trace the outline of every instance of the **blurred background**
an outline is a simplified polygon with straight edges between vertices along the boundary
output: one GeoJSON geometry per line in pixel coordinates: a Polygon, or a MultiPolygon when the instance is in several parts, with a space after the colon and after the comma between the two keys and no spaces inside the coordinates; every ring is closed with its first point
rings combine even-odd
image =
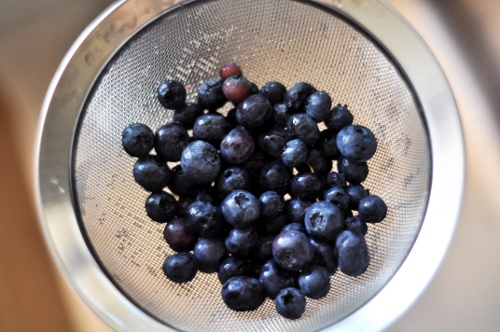
{"type": "MultiPolygon", "coordinates": [[[[498,205],[500,182],[500,48],[500,0],[386,0],[417,31],[435,55],[450,83],[462,118],[467,152],[467,175],[462,214],[450,249],[440,269],[427,289],[409,310],[387,330],[396,331],[500,331],[500,258],[500,209],[498,205]]],[[[64,55],[81,31],[112,1],[108,0],[71,1],[67,0],[0,0],[0,154],[2,158],[0,171],[0,331],[111,331],[108,327],[82,302],[64,279],[55,265],[45,244],[35,209],[33,183],[34,163],[33,158],[37,123],[44,96],[51,79],[64,55]]]]}

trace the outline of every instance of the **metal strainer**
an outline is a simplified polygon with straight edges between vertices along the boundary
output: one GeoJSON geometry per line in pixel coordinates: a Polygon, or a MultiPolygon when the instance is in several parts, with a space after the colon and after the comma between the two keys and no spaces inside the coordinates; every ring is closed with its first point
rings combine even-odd
{"type": "Polygon", "coordinates": [[[450,241],[460,208],[464,174],[463,144],[457,110],[444,76],[429,52],[401,19],[380,1],[343,0],[317,1],[262,0],[220,0],[188,2],[163,0],[131,0],[116,2],[83,33],[68,54],[51,85],[44,105],[37,165],[39,205],[45,232],[54,255],[70,281],[88,305],[115,329],[131,330],[236,331],[382,330],[409,306],[426,285],[437,268],[450,241]],[[390,209],[383,223],[370,225],[366,236],[372,263],[363,275],[352,279],[339,272],[331,277],[332,289],[324,299],[308,301],[306,311],[301,319],[294,321],[284,319],[277,314],[272,301],[268,300],[255,312],[235,312],[227,309],[220,296],[221,287],[216,275],[199,273],[194,281],[180,285],[167,280],[161,269],[164,259],[171,251],[163,238],[163,226],[146,217],[144,206],[148,193],[135,184],[132,175],[134,160],[121,149],[121,132],[129,123],[142,122],[155,129],[171,119],[172,113],[163,109],[156,99],[156,88],[163,79],[176,79],[188,85],[188,99],[195,102],[197,89],[201,82],[215,76],[222,65],[231,62],[239,64],[248,78],[260,86],[271,80],[281,81],[287,88],[303,80],[330,93],[334,102],[348,105],[358,123],[371,128],[378,140],[378,151],[369,163],[370,173],[365,185],[372,193],[382,196],[390,209]]]}

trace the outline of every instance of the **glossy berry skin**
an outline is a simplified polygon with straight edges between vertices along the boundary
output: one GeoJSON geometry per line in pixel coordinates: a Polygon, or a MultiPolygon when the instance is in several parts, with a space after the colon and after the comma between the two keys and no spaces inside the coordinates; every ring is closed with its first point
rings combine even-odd
{"type": "Polygon", "coordinates": [[[377,223],[381,221],[385,218],[387,211],[387,205],[379,196],[375,195],[369,195],[359,200],[358,210],[358,214],[361,219],[366,222],[373,223],[377,223]]]}
{"type": "Polygon", "coordinates": [[[233,166],[225,169],[219,177],[216,185],[220,196],[225,197],[234,190],[241,189],[248,190],[250,183],[250,177],[246,169],[242,167],[233,166]]]}
{"type": "Polygon", "coordinates": [[[266,153],[270,156],[275,158],[280,156],[283,149],[287,143],[290,139],[288,132],[282,128],[278,127],[273,127],[263,131],[258,137],[258,144],[262,151],[266,153]]]}
{"type": "Polygon", "coordinates": [[[207,114],[199,116],[195,121],[193,127],[193,138],[197,140],[202,140],[207,142],[217,147],[223,139],[229,132],[231,129],[231,125],[223,115],[216,113],[211,114],[207,114]]]}
{"type": "Polygon", "coordinates": [[[326,183],[328,187],[332,187],[335,185],[341,186],[342,187],[346,187],[346,181],[344,175],[337,172],[331,172],[327,174],[326,179],[326,183]]]}
{"type": "Polygon", "coordinates": [[[340,131],[344,127],[353,124],[353,116],[349,110],[348,111],[347,105],[341,105],[339,104],[333,108],[325,120],[325,123],[328,128],[336,132],[340,131]]]}
{"type": "Polygon", "coordinates": [[[161,223],[166,222],[177,214],[178,205],[177,201],[174,196],[170,194],[163,191],[151,193],[146,201],[145,208],[148,216],[153,220],[161,223]]]}
{"type": "Polygon", "coordinates": [[[302,223],[298,223],[294,222],[296,223],[291,223],[284,226],[282,230],[284,231],[288,230],[292,230],[301,232],[305,234],[307,234],[306,230],[303,224],[302,223]]]}
{"type": "Polygon", "coordinates": [[[178,81],[174,80],[168,80],[161,82],[157,89],[157,96],[159,101],[165,108],[170,109],[175,109],[179,108],[185,104],[186,96],[186,90],[183,84],[178,81]]]}
{"type": "Polygon", "coordinates": [[[154,134],[152,130],[146,125],[141,123],[133,123],[124,129],[122,133],[122,145],[124,149],[130,156],[137,157],[143,157],[147,156],[152,149],[154,145],[154,134]]]}
{"type": "Polygon", "coordinates": [[[183,218],[173,218],[167,223],[163,233],[164,238],[169,245],[171,249],[177,252],[184,252],[193,250],[198,238],[197,234],[188,226],[186,220],[183,218]]]}
{"type": "Polygon", "coordinates": [[[363,235],[357,232],[354,232],[350,230],[343,230],[336,239],[336,249],[339,265],[339,269],[346,275],[354,277],[359,275],[365,272],[369,263],[369,258],[368,251],[365,239],[363,235]]]}
{"type": "Polygon", "coordinates": [[[177,283],[184,283],[192,280],[195,276],[198,270],[198,263],[195,257],[191,253],[187,252],[181,252],[183,253],[178,253],[167,256],[166,260],[164,262],[163,266],[163,270],[166,276],[171,280],[177,283]]]}
{"type": "Polygon", "coordinates": [[[246,99],[250,95],[252,88],[252,84],[245,77],[236,75],[238,76],[232,76],[224,80],[222,87],[222,92],[223,90],[224,95],[227,99],[235,104],[239,103],[246,99]]]}
{"type": "Polygon", "coordinates": [[[256,244],[258,240],[258,236],[257,231],[254,226],[250,226],[245,228],[234,228],[230,231],[228,236],[225,240],[225,245],[228,252],[234,255],[240,255],[244,256],[248,255],[251,250],[256,244]]]}
{"type": "Polygon", "coordinates": [[[200,201],[194,201],[188,208],[185,215],[185,219],[188,226],[202,236],[215,236],[221,231],[223,224],[221,213],[219,208],[215,206],[208,202],[200,201]]]}
{"type": "Polygon", "coordinates": [[[248,128],[255,128],[264,124],[271,117],[272,113],[272,106],[269,100],[264,96],[260,94],[256,94],[250,96],[239,104],[236,109],[236,118],[239,124],[248,128]]]}
{"type": "Polygon", "coordinates": [[[199,184],[207,184],[213,181],[217,178],[221,167],[221,163],[218,151],[214,146],[206,142],[199,140],[195,140],[184,148],[181,158],[181,167],[187,177],[193,182],[199,184]]]}
{"type": "Polygon", "coordinates": [[[275,104],[282,103],[284,99],[286,92],[286,87],[282,84],[278,82],[272,81],[274,82],[269,82],[267,83],[261,88],[260,93],[268,98],[270,102],[274,105],[275,104]]]}
{"type": "Polygon", "coordinates": [[[305,109],[306,114],[318,122],[324,121],[328,117],[332,103],[330,95],[324,91],[316,91],[308,97],[305,109]]]}
{"type": "Polygon", "coordinates": [[[220,262],[226,257],[227,253],[224,243],[224,240],[216,237],[211,237],[209,238],[200,238],[194,247],[194,255],[197,260],[199,264],[199,271],[206,273],[210,273],[217,272],[220,266],[220,262]]]}
{"type": "Polygon", "coordinates": [[[356,163],[364,162],[370,159],[374,154],[377,148],[377,142],[372,132],[366,127],[358,125],[350,125],[341,129],[337,135],[336,140],[337,146],[342,156],[351,162],[356,163]]]}
{"type": "Polygon", "coordinates": [[[188,145],[190,140],[189,135],[186,130],[181,124],[177,123],[167,123],[169,124],[162,125],[157,131],[155,135],[155,149],[157,153],[163,160],[168,161],[179,161],[181,157],[184,148],[188,145]]]}
{"type": "Polygon", "coordinates": [[[168,188],[175,194],[181,196],[185,196],[193,198],[197,196],[200,191],[206,188],[195,183],[189,178],[187,177],[182,168],[180,164],[172,168],[171,175],[171,179],[168,188]]]}
{"type": "Polygon", "coordinates": [[[253,138],[248,130],[240,127],[232,130],[228,133],[222,141],[220,145],[220,149],[222,158],[227,162],[231,164],[240,164],[244,163],[250,159],[255,150],[255,144],[253,138]]]}
{"type": "Polygon", "coordinates": [[[260,214],[260,202],[254,195],[247,191],[243,190],[235,190],[226,197],[221,204],[221,211],[226,221],[233,226],[237,228],[246,228],[256,221],[260,214]]]}
{"type": "Polygon", "coordinates": [[[290,134],[293,138],[297,138],[302,140],[306,145],[313,145],[320,137],[320,132],[316,123],[312,118],[307,115],[303,113],[298,113],[300,114],[295,114],[290,117],[287,123],[287,127],[290,134]]]}
{"type": "Polygon", "coordinates": [[[335,237],[344,229],[344,219],[340,210],[336,206],[329,202],[325,201],[317,201],[307,209],[304,221],[305,227],[309,235],[317,240],[326,242],[335,240],[335,237]]]}
{"type": "Polygon", "coordinates": [[[227,101],[227,100],[223,93],[222,89],[223,79],[213,78],[206,81],[201,84],[198,90],[198,104],[202,109],[206,109],[211,112],[213,112],[222,107],[227,101]]]}
{"type": "Polygon", "coordinates": [[[283,149],[281,153],[281,159],[282,163],[291,168],[296,167],[302,164],[306,161],[308,154],[308,150],[306,144],[302,140],[298,139],[294,139],[287,142],[283,149]]]}
{"type": "Polygon", "coordinates": [[[346,228],[352,231],[357,232],[365,236],[368,230],[367,223],[360,218],[359,216],[354,216],[356,217],[350,217],[345,219],[346,228]]]}
{"type": "Polygon", "coordinates": [[[353,184],[355,185],[350,185],[346,187],[347,194],[349,195],[349,209],[356,210],[358,209],[360,200],[365,197],[369,194],[367,190],[360,184],[353,184]]]}
{"type": "Polygon", "coordinates": [[[334,274],[338,268],[338,261],[335,252],[334,243],[331,245],[328,243],[318,241],[310,237],[310,244],[312,245],[314,252],[314,258],[312,264],[319,265],[325,268],[330,275],[334,274]]]}
{"type": "Polygon", "coordinates": [[[299,288],[304,295],[310,298],[315,299],[319,299],[327,295],[330,289],[329,272],[323,267],[319,265],[310,265],[303,270],[299,275],[298,282],[299,288]]]}
{"type": "MultiPolygon", "coordinates": [[[[311,148],[309,152],[308,156],[306,160],[309,165],[308,168],[310,167],[316,173],[324,175],[331,171],[332,165],[331,160],[325,158],[324,154],[320,150],[316,148],[311,148]]],[[[297,168],[300,172],[309,171],[306,167],[302,166],[297,168]]]]}
{"type": "Polygon", "coordinates": [[[296,175],[292,178],[290,186],[293,197],[304,199],[314,200],[318,197],[322,196],[325,189],[324,184],[324,179],[319,176],[315,174],[309,173],[304,173],[296,175]]]}
{"type": "Polygon", "coordinates": [[[309,201],[296,198],[292,198],[291,200],[287,201],[286,206],[286,213],[287,217],[291,223],[299,223],[303,224],[305,215],[307,210],[313,203],[309,201]]]}
{"type": "Polygon", "coordinates": [[[198,104],[191,103],[187,103],[179,108],[175,109],[173,116],[173,121],[181,124],[184,128],[188,129],[192,128],[195,121],[199,116],[203,115],[203,111],[198,104]]]}
{"type": "Polygon", "coordinates": [[[329,189],[325,192],[323,197],[325,201],[327,201],[335,205],[341,210],[345,210],[348,208],[349,204],[349,196],[347,192],[343,187],[336,185],[334,185],[329,189]]]}
{"type": "Polygon", "coordinates": [[[261,207],[260,217],[266,219],[275,218],[283,212],[285,207],[285,203],[282,195],[274,191],[267,191],[262,193],[259,200],[261,207]]]}
{"type": "Polygon", "coordinates": [[[260,272],[259,279],[263,286],[267,296],[274,299],[282,289],[289,287],[294,287],[295,283],[294,279],[290,274],[282,273],[282,272],[274,260],[270,259],[262,266],[260,272]]]}
{"type": "Polygon", "coordinates": [[[283,103],[279,103],[274,105],[273,104],[272,117],[276,125],[282,127],[286,127],[289,119],[292,115],[296,114],[296,111],[289,108],[284,104],[283,103]]]}
{"type": "Polygon", "coordinates": [[[220,267],[218,271],[218,277],[221,283],[223,284],[229,279],[233,277],[240,276],[247,276],[251,274],[251,269],[250,262],[246,259],[239,258],[234,256],[230,256],[225,259],[221,262],[220,267]]]}
{"type": "Polygon", "coordinates": [[[352,184],[359,184],[366,180],[368,173],[368,166],[366,162],[353,163],[344,158],[342,158],[337,164],[339,172],[343,174],[346,180],[352,184]]]}
{"type": "Polygon", "coordinates": [[[317,147],[323,154],[327,159],[332,159],[336,160],[340,157],[340,153],[337,147],[336,142],[336,133],[331,130],[325,130],[320,133],[320,138],[317,143],[317,147]]]}
{"type": "Polygon", "coordinates": [[[265,191],[275,191],[283,195],[287,193],[289,185],[291,178],[291,172],[289,168],[282,163],[278,161],[273,162],[269,163],[262,169],[259,179],[259,184],[261,189],[265,191]]]}
{"type": "Polygon", "coordinates": [[[306,307],[306,298],[304,294],[296,288],[290,287],[282,290],[280,292],[276,297],[275,302],[276,310],[282,317],[293,320],[300,318],[304,312],[306,307]]]}
{"type": "Polygon", "coordinates": [[[240,67],[233,63],[229,64],[227,64],[221,67],[220,71],[219,73],[221,78],[224,80],[232,76],[241,75],[242,75],[242,71],[240,67]]]}
{"type": "Polygon", "coordinates": [[[160,191],[169,183],[170,179],[170,170],[167,165],[163,162],[158,160],[152,156],[147,156],[136,161],[134,165],[133,174],[135,181],[146,190],[151,192],[160,191]]]}
{"type": "Polygon", "coordinates": [[[224,303],[231,309],[237,311],[248,311],[257,309],[264,301],[266,296],[265,295],[264,289],[260,281],[255,278],[244,276],[237,276],[229,279],[224,283],[221,292],[224,303]]]}
{"type": "Polygon", "coordinates": [[[284,104],[288,107],[296,110],[303,113],[307,100],[311,94],[317,91],[313,86],[304,82],[300,82],[296,84],[286,92],[284,100],[284,104]]]}
{"type": "Polygon", "coordinates": [[[293,271],[298,271],[308,266],[312,261],[314,253],[313,249],[309,242],[308,236],[301,232],[292,230],[281,231],[275,238],[272,247],[273,257],[278,266],[286,270],[293,271]]]}

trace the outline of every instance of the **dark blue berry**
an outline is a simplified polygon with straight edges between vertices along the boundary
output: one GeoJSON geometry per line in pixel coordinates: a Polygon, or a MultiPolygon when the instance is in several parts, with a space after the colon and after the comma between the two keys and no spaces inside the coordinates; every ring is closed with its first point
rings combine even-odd
{"type": "Polygon", "coordinates": [[[308,164],[307,168],[303,165],[296,168],[301,172],[307,172],[309,167],[316,173],[325,175],[329,173],[332,167],[332,163],[331,159],[326,159],[324,155],[320,150],[316,148],[311,148],[309,152],[308,156],[306,160],[308,164]]]}
{"type": "Polygon", "coordinates": [[[282,195],[274,191],[267,191],[262,193],[259,199],[261,207],[261,211],[260,216],[263,218],[268,219],[276,217],[284,212],[285,205],[284,200],[282,195]]]}
{"type": "Polygon", "coordinates": [[[324,193],[324,200],[329,202],[335,205],[341,210],[345,210],[348,208],[349,204],[349,196],[347,192],[343,187],[336,185],[334,185],[324,193]]]}
{"type": "Polygon", "coordinates": [[[303,173],[297,175],[292,178],[290,186],[292,195],[295,197],[308,200],[314,200],[318,197],[322,196],[325,190],[324,179],[316,174],[308,173],[303,173]]]}
{"type": "Polygon", "coordinates": [[[181,252],[183,253],[178,253],[167,256],[166,260],[164,262],[163,266],[163,270],[166,276],[171,280],[178,283],[182,283],[190,281],[194,278],[198,270],[198,264],[196,259],[191,253],[187,252],[181,252]]]}
{"type": "Polygon", "coordinates": [[[306,114],[318,122],[324,121],[328,117],[332,103],[330,95],[324,91],[316,91],[309,96],[306,103],[305,110],[306,114]]]}
{"type": "Polygon", "coordinates": [[[381,221],[385,218],[387,211],[387,205],[379,196],[375,195],[369,195],[359,200],[358,210],[358,214],[361,219],[366,222],[373,223],[377,223],[381,221]]]}
{"type": "Polygon", "coordinates": [[[157,131],[155,137],[155,149],[157,153],[163,160],[168,161],[179,161],[181,157],[183,150],[189,143],[190,138],[185,128],[181,124],[177,123],[169,123],[160,127],[157,131]]]}
{"type": "Polygon", "coordinates": [[[279,233],[274,240],[272,249],[273,253],[273,257],[278,266],[284,269],[292,271],[298,271],[308,266],[312,261],[314,254],[313,248],[309,242],[308,236],[301,232],[292,230],[287,230],[279,233]]]}
{"type": "Polygon", "coordinates": [[[357,232],[354,232],[350,230],[343,230],[336,239],[336,249],[339,265],[339,269],[346,275],[355,277],[365,272],[369,263],[369,258],[368,251],[365,239],[363,235],[357,232]]]}
{"type": "Polygon", "coordinates": [[[359,203],[361,199],[367,196],[368,196],[369,192],[360,184],[354,184],[346,187],[347,194],[349,195],[349,209],[356,210],[358,209],[359,203]]]}
{"type": "Polygon", "coordinates": [[[261,88],[260,93],[268,98],[271,103],[273,104],[282,103],[284,99],[286,92],[286,87],[282,84],[278,82],[268,82],[261,88]]]}
{"type": "Polygon", "coordinates": [[[265,123],[271,117],[272,113],[272,106],[269,100],[264,96],[260,94],[256,94],[250,96],[239,104],[236,109],[236,116],[238,123],[248,128],[255,128],[265,123]]]}
{"type": "Polygon", "coordinates": [[[303,224],[301,223],[293,222],[295,223],[291,223],[284,226],[282,230],[284,231],[288,230],[292,230],[299,231],[305,234],[307,234],[306,230],[303,224]]]}
{"type": "Polygon", "coordinates": [[[377,142],[375,137],[369,129],[363,126],[357,125],[350,125],[341,129],[337,135],[336,140],[337,146],[340,152],[345,158],[351,162],[356,163],[364,162],[370,159],[374,154],[377,148],[377,142]]]}
{"type": "Polygon", "coordinates": [[[188,226],[202,236],[214,236],[218,234],[221,230],[223,226],[223,222],[221,217],[221,213],[218,207],[215,206],[210,203],[202,201],[194,201],[188,208],[186,212],[185,217],[188,226]]]}
{"type": "Polygon", "coordinates": [[[302,140],[306,145],[312,145],[316,143],[320,137],[320,132],[318,127],[316,123],[312,118],[307,115],[303,113],[298,113],[300,114],[295,114],[290,117],[287,123],[287,127],[290,134],[293,138],[297,138],[302,140]]]}
{"type": "Polygon", "coordinates": [[[335,185],[341,186],[342,187],[346,187],[346,181],[344,175],[340,174],[336,172],[331,172],[327,174],[326,179],[326,183],[328,187],[332,187],[335,185]]]}
{"type": "Polygon", "coordinates": [[[210,192],[210,188],[209,190],[201,189],[200,191],[195,198],[195,201],[207,202],[208,203],[213,204],[214,199],[213,201],[212,193],[210,192]]]}
{"type": "Polygon", "coordinates": [[[182,106],[174,111],[173,117],[173,121],[181,124],[184,128],[189,129],[193,128],[193,125],[196,119],[203,114],[203,111],[198,104],[191,103],[187,103],[182,106]]]}
{"type": "MultiPolygon", "coordinates": [[[[184,217],[185,214],[189,205],[194,202],[193,198],[189,196],[180,196],[178,200],[178,211],[177,215],[180,217],[184,217]]],[[[172,169],[172,180],[173,178],[174,180],[177,169],[180,169],[180,167],[176,169],[177,166],[172,169]]]]}
{"type": "Polygon", "coordinates": [[[122,145],[124,149],[130,156],[137,157],[143,157],[147,156],[152,149],[154,145],[154,133],[149,127],[144,124],[140,123],[133,123],[124,129],[122,133],[122,145]]]}
{"type": "Polygon", "coordinates": [[[227,100],[223,93],[222,89],[223,79],[213,78],[206,81],[201,84],[198,90],[198,102],[199,106],[203,109],[207,109],[208,111],[213,112],[222,107],[227,101],[227,100]]]}
{"type": "Polygon", "coordinates": [[[272,244],[274,239],[273,235],[260,236],[256,244],[252,250],[250,254],[250,258],[255,261],[262,262],[262,263],[272,258],[272,244]]]}
{"type": "Polygon", "coordinates": [[[221,165],[219,154],[216,148],[212,145],[206,142],[199,140],[195,140],[184,148],[181,158],[181,166],[185,174],[192,182],[200,184],[207,184],[215,180],[218,176],[221,165]]]}
{"type": "Polygon", "coordinates": [[[198,140],[202,140],[207,142],[217,147],[218,147],[221,142],[231,129],[231,124],[227,121],[225,117],[217,113],[213,113],[209,114],[202,115],[195,120],[193,128],[193,135],[194,139],[198,140]]]}
{"type": "Polygon", "coordinates": [[[168,188],[175,194],[181,196],[186,196],[194,198],[203,190],[208,189],[204,186],[200,186],[192,181],[189,177],[187,177],[182,168],[180,164],[172,168],[171,175],[171,179],[168,188]]]}
{"type": "Polygon", "coordinates": [[[284,100],[284,104],[288,107],[296,110],[302,112],[304,110],[307,100],[311,94],[317,91],[313,86],[309,84],[304,82],[300,82],[295,85],[286,92],[284,100]]]}
{"type": "Polygon", "coordinates": [[[279,161],[275,161],[267,164],[262,170],[259,179],[259,185],[263,191],[275,191],[283,195],[287,193],[289,186],[290,180],[292,176],[291,172],[289,168],[279,161]]]}
{"type": "Polygon", "coordinates": [[[320,138],[317,144],[318,149],[322,152],[327,159],[337,159],[340,157],[340,153],[337,147],[336,142],[336,132],[329,130],[325,130],[320,133],[320,138]]]}
{"type": "Polygon", "coordinates": [[[325,201],[318,201],[313,204],[307,209],[304,221],[305,227],[309,235],[310,236],[320,241],[333,241],[338,234],[344,229],[344,219],[341,211],[336,206],[329,202],[325,201]]]}
{"type": "Polygon", "coordinates": [[[229,279],[224,283],[221,292],[224,303],[231,309],[237,311],[248,311],[257,309],[264,301],[266,297],[263,286],[259,280],[251,277],[243,276],[237,276],[229,279]]]}
{"type": "Polygon", "coordinates": [[[293,114],[296,114],[296,111],[288,108],[286,105],[281,103],[282,104],[275,104],[273,107],[272,116],[274,120],[275,124],[281,127],[286,127],[289,119],[293,114]]]}
{"type": "Polygon", "coordinates": [[[270,218],[262,218],[257,222],[257,226],[260,234],[268,234],[275,235],[279,233],[285,225],[289,222],[284,213],[282,213],[270,218]]]}
{"type": "Polygon", "coordinates": [[[340,131],[344,127],[353,124],[353,116],[349,110],[348,111],[347,105],[342,106],[339,104],[334,107],[325,120],[325,123],[328,128],[336,132],[340,131]]]}
{"type": "Polygon", "coordinates": [[[183,252],[193,250],[198,238],[197,234],[190,228],[184,218],[174,218],[169,221],[164,229],[164,238],[169,245],[171,249],[177,252],[183,252]]]}
{"type": "Polygon", "coordinates": [[[341,158],[337,165],[339,173],[343,174],[346,180],[352,184],[359,184],[364,181],[365,181],[368,175],[368,166],[366,162],[362,162],[356,163],[348,161],[346,158],[341,158]]]}
{"type": "Polygon", "coordinates": [[[246,259],[239,258],[234,256],[230,256],[223,260],[220,265],[218,272],[218,277],[221,283],[223,284],[229,279],[233,277],[240,276],[247,276],[251,273],[251,269],[250,262],[246,259]]]}
{"type": "Polygon", "coordinates": [[[170,194],[162,191],[160,192],[154,192],[147,198],[145,206],[147,214],[151,219],[157,222],[161,223],[166,222],[172,218],[177,214],[178,204],[176,199],[170,194]]]}
{"type": "Polygon", "coordinates": [[[292,287],[282,289],[276,297],[275,302],[276,310],[282,317],[293,320],[301,317],[305,310],[306,304],[306,299],[303,293],[299,290],[292,287]]]}
{"type": "Polygon", "coordinates": [[[254,195],[247,191],[243,190],[235,190],[226,197],[221,204],[221,211],[226,221],[236,228],[246,228],[256,221],[260,214],[260,202],[254,195]]]}
{"type": "Polygon", "coordinates": [[[286,214],[288,218],[291,223],[303,223],[305,215],[307,210],[313,203],[309,201],[296,198],[293,198],[286,202],[286,214]]]}
{"type": "Polygon", "coordinates": [[[172,80],[168,80],[161,82],[157,89],[157,96],[159,101],[165,108],[170,109],[175,109],[179,108],[185,104],[186,96],[186,90],[183,84],[178,81],[172,80]]]}
{"type": "Polygon", "coordinates": [[[206,273],[210,273],[217,272],[220,266],[221,260],[225,258],[227,254],[223,239],[215,237],[211,237],[209,238],[200,238],[194,247],[194,254],[199,264],[199,271],[206,273]]]}
{"type": "Polygon", "coordinates": [[[290,139],[288,132],[284,129],[279,127],[271,127],[260,134],[258,138],[258,143],[260,148],[271,157],[279,157],[282,151],[287,143],[290,139]]]}
{"type": "Polygon", "coordinates": [[[274,260],[270,259],[262,266],[260,272],[259,279],[263,286],[267,296],[274,299],[282,289],[295,286],[294,278],[290,275],[282,272],[274,260]]]}
{"type": "Polygon", "coordinates": [[[345,222],[346,226],[346,229],[357,232],[363,235],[366,235],[368,228],[366,222],[362,220],[359,216],[354,216],[356,217],[350,217],[346,218],[345,222]]]}
{"type": "Polygon", "coordinates": [[[236,104],[240,103],[244,100],[250,95],[252,88],[252,83],[247,80],[246,78],[240,75],[236,75],[228,78],[224,80],[222,88],[225,97],[230,101],[236,104]]]}
{"type": "Polygon", "coordinates": [[[235,128],[228,133],[226,137],[222,141],[220,147],[221,155],[225,161],[231,164],[240,164],[244,163],[250,159],[255,150],[255,144],[250,132],[243,128],[235,128]]]}
{"type": "Polygon", "coordinates": [[[225,245],[228,252],[235,255],[241,255],[246,256],[256,244],[258,240],[258,236],[257,231],[253,226],[242,228],[233,228],[230,232],[228,236],[225,240],[225,245]]]}
{"type": "Polygon", "coordinates": [[[320,265],[324,267],[328,272],[331,275],[335,273],[338,267],[338,261],[335,252],[334,244],[331,245],[328,243],[318,241],[310,237],[310,242],[312,246],[314,251],[314,255],[313,264],[320,265]]]}
{"type": "Polygon", "coordinates": [[[135,181],[146,190],[151,192],[160,191],[169,183],[171,174],[169,169],[166,163],[158,160],[152,156],[147,156],[136,161],[134,165],[133,174],[135,181]]]}
{"type": "Polygon", "coordinates": [[[308,154],[308,150],[306,144],[302,140],[298,139],[294,139],[287,142],[281,153],[281,161],[287,166],[293,168],[303,164],[307,159],[308,154]]]}
{"type": "Polygon", "coordinates": [[[233,166],[225,169],[219,177],[216,184],[218,192],[220,196],[225,197],[234,190],[241,189],[248,190],[250,183],[250,177],[246,169],[242,167],[233,166]]]}

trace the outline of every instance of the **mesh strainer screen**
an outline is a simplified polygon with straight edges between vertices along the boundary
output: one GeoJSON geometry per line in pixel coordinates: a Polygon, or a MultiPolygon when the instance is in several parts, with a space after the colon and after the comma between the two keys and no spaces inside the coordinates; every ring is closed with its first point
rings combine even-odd
{"type": "Polygon", "coordinates": [[[244,1],[222,0],[206,2],[181,8],[161,17],[134,37],[121,49],[102,74],[89,99],[80,122],[74,158],[74,177],[76,201],[80,208],[82,225],[95,254],[110,277],[133,301],[160,321],[181,330],[210,331],[300,331],[317,329],[336,322],[360,307],[384,286],[404,260],[419,230],[427,202],[430,178],[430,154],[424,125],[419,115],[416,99],[405,80],[388,57],[368,38],[348,23],[331,13],[303,3],[284,0],[260,0],[244,1]],[[132,175],[134,160],[123,152],[121,146],[121,132],[129,123],[142,122],[155,129],[171,119],[171,113],[162,108],[155,98],[156,86],[165,78],[174,78],[191,85],[190,101],[195,101],[195,92],[202,81],[214,76],[222,64],[236,61],[243,69],[246,76],[260,86],[271,80],[277,80],[289,87],[300,81],[305,81],[332,94],[334,103],[348,104],[355,117],[355,122],[372,128],[378,140],[379,147],[375,157],[369,161],[370,173],[365,185],[370,191],[383,197],[390,209],[383,223],[369,226],[367,238],[372,262],[367,272],[356,278],[350,278],[338,273],[332,277],[332,291],[322,300],[309,300],[303,319],[288,322],[277,315],[272,301],[268,300],[257,311],[240,313],[228,310],[220,298],[220,284],[215,274],[198,274],[194,281],[180,285],[167,280],[161,269],[165,256],[171,252],[162,235],[164,225],[157,224],[146,217],[144,206],[148,193],[135,184],[132,175]]]}

